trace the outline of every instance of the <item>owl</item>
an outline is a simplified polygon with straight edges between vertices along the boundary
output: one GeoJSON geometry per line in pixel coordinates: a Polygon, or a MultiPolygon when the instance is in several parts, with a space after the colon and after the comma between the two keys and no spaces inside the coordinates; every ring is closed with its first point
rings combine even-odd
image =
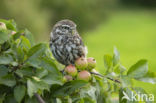
{"type": "Polygon", "coordinates": [[[86,57],[87,53],[87,48],[84,44],[78,32],[77,33],[76,25],[73,21],[69,20],[62,20],[58,22],[54,25],[54,26],[50,34],[50,48],[55,59],[60,63],[66,66],[72,64],[74,65],[75,60],[81,57],[86,57]]]}

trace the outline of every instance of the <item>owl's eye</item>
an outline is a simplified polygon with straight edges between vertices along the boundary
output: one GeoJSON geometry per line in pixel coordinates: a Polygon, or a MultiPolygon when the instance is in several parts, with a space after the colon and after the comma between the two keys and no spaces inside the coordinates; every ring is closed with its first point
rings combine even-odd
{"type": "Polygon", "coordinates": [[[62,30],[63,29],[69,30],[69,26],[62,26],[62,30]]]}
{"type": "Polygon", "coordinates": [[[66,26],[63,28],[68,29],[70,28],[66,26]]]}

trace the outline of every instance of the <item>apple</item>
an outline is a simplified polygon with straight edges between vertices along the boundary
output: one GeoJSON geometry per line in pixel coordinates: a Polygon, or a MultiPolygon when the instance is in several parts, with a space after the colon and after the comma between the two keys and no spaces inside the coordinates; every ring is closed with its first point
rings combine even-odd
{"type": "Polygon", "coordinates": [[[91,79],[91,75],[88,71],[84,70],[80,72],[79,71],[77,78],[79,80],[89,81],[91,79]]]}
{"type": "Polygon", "coordinates": [[[72,81],[73,79],[73,77],[69,75],[65,75],[63,78],[63,82],[65,83],[66,82],[72,81]]]}
{"type": "Polygon", "coordinates": [[[11,31],[11,35],[13,35],[17,33],[16,31],[11,31]]]}
{"type": "Polygon", "coordinates": [[[88,65],[87,69],[88,68],[90,70],[94,69],[96,66],[96,60],[94,58],[90,57],[87,59],[88,65]]]}
{"type": "Polygon", "coordinates": [[[81,58],[78,58],[75,62],[76,67],[80,70],[85,70],[87,68],[88,64],[87,59],[83,57],[79,57],[81,58]]]}
{"type": "Polygon", "coordinates": [[[6,30],[7,28],[5,23],[1,22],[0,23],[0,30],[6,30]]]}
{"type": "Polygon", "coordinates": [[[66,65],[65,71],[66,73],[74,77],[75,76],[77,75],[77,71],[76,67],[72,65],[68,65],[67,67],[66,65]]]}

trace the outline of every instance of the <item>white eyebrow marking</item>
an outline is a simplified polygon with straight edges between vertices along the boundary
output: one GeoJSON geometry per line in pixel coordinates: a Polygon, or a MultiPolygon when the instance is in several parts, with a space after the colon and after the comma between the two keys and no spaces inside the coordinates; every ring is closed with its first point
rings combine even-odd
{"type": "Polygon", "coordinates": [[[71,27],[68,25],[61,25],[64,27],[71,27]]]}

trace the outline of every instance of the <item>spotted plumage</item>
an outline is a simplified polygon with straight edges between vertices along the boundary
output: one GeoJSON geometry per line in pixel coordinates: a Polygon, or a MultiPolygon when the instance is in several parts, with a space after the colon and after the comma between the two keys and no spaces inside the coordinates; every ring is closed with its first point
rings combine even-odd
{"type": "Polygon", "coordinates": [[[54,25],[54,26],[52,31],[50,35],[50,47],[53,55],[57,61],[64,65],[74,64],[75,60],[80,57],[85,57],[87,53],[87,49],[84,45],[81,38],[78,33],[76,29],[76,24],[73,22],[69,20],[62,20],[58,22],[54,25]]]}

